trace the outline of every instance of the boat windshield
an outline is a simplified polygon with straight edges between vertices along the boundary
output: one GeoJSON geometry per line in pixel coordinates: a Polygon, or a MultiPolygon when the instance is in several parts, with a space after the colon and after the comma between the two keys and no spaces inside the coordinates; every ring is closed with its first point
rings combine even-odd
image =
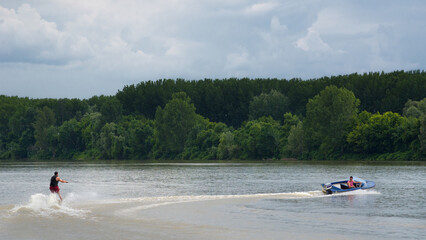
{"type": "Polygon", "coordinates": [[[363,183],[361,184],[365,186],[366,185],[366,181],[363,179],[357,177],[353,177],[353,180],[359,182],[363,183]]]}

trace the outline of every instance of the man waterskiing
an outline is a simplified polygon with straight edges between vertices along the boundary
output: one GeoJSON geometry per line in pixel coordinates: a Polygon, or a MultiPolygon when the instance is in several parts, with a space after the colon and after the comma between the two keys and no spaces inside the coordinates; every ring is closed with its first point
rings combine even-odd
{"type": "Polygon", "coordinates": [[[57,171],[53,174],[55,175],[51,177],[50,186],[49,190],[50,188],[51,193],[57,193],[61,201],[62,201],[62,198],[60,194],[60,190],[58,186],[58,182],[67,183],[69,182],[64,180],[63,180],[58,176],[58,172],[57,171]]]}

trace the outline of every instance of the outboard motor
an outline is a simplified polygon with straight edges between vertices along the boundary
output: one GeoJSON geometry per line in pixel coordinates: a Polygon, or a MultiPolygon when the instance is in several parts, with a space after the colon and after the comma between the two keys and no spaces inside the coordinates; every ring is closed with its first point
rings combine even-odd
{"type": "Polygon", "coordinates": [[[332,189],[332,184],[328,183],[326,184],[322,184],[323,189],[322,190],[324,193],[328,194],[332,194],[331,187],[332,189]]]}

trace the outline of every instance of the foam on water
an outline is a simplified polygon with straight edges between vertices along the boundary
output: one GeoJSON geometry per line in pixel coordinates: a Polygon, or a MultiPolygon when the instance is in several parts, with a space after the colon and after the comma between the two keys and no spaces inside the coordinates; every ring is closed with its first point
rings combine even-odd
{"type": "Polygon", "coordinates": [[[177,196],[148,197],[132,198],[121,198],[116,201],[119,202],[136,202],[153,201],[157,202],[170,201],[195,201],[214,200],[227,199],[250,198],[267,198],[271,197],[283,199],[308,198],[328,197],[332,196],[347,195],[358,195],[377,194],[381,194],[374,190],[356,190],[354,191],[341,193],[329,195],[326,195],[321,191],[291,192],[287,193],[261,193],[257,194],[223,195],[199,195],[177,196]]]}
{"type": "Polygon", "coordinates": [[[122,214],[126,214],[130,212],[163,206],[167,205],[200,201],[220,200],[233,199],[267,199],[271,198],[278,199],[306,199],[310,198],[333,197],[339,196],[358,195],[362,195],[381,194],[374,190],[356,190],[354,191],[330,195],[326,195],[321,191],[292,192],[286,193],[269,193],[253,194],[231,195],[209,195],[187,196],[174,196],[152,197],[130,198],[122,198],[114,202],[116,203],[125,202],[139,202],[144,204],[136,207],[125,209],[119,212],[122,214]]]}
{"type": "Polygon", "coordinates": [[[367,190],[357,190],[346,192],[339,193],[335,194],[332,194],[332,196],[338,196],[343,195],[341,196],[350,195],[376,195],[381,194],[381,193],[373,189],[369,189],[367,190]]]}
{"type": "Polygon", "coordinates": [[[52,194],[46,195],[41,193],[37,193],[32,195],[27,203],[23,204],[15,205],[10,211],[11,215],[27,214],[31,214],[35,215],[48,217],[49,216],[54,216],[63,215],[75,217],[84,218],[89,211],[77,209],[75,209],[69,206],[69,202],[65,198],[63,202],[61,202],[56,194],[52,194]]]}
{"type": "Polygon", "coordinates": [[[334,197],[352,195],[362,195],[381,194],[374,190],[357,190],[354,191],[336,194],[326,195],[319,191],[294,192],[282,193],[269,193],[230,195],[198,195],[176,196],[143,197],[135,198],[123,198],[112,200],[102,200],[92,201],[96,197],[96,193],[89,196],[70,193],[65,197],[62,203],[56,194],[52,194],[46,195],[41,193],[33,194],[27,203],[16,205],[9,211],[10,215],[22,215],[26,214],[46,217],[63,215],[73,217],[82,218],[86,218],[91,211],[79,209],[71,207],[72,203],[95,205],[100,206],[106,204],[124,204],[128,203],[137,204],[132,207],[119,210],[119,213],[126,215],[132,212],[174,204],[203,201],[242,199],[250,200],[263,199],[303,199],[329,197],[334,197]]]}

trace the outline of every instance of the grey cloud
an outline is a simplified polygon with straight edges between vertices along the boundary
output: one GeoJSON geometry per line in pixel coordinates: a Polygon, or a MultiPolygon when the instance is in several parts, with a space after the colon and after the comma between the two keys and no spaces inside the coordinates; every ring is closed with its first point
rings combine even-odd
{"type": "Polygon", "coordinates": [[[4,8],[0,7],[0,15],[2,20],[0,24],[0,36],[3,36],[0,41],[0,61],[7,62],[23,62],[47,64],[58,65],[64,64],[72,60],[86,57],[89,49],[87,39],[79,36],[73,36],[65,32],[59,31],[55,23],[44,20],[34,8],[27,4],[23,4],[17,10],[4,8]]]}
{"type": "Polygon", "coordinates": [[[89,97],[95,94],[113,94],[126,84],[163,78],[180,78],[193,79],[235,77],[266,77],[289,78],[296,77],[307,78],[366,71],[390,71],[404,69],[425,68],[425,48],[423,41],[426,31],[423,1],[410,1],[411,5],[398,1],[327,1],[313,0],[305,1],[243,0],[227,1],[223,0],[209,1],[184,0],[178,1],[138,1],[134,0],[112,1],[77,1],[73,0],[53,1],[15,1],[5,0],[0,3],[0,74],[5,77],[0,79],[0,94],[60,97],[66,96],[89,97]]]}

